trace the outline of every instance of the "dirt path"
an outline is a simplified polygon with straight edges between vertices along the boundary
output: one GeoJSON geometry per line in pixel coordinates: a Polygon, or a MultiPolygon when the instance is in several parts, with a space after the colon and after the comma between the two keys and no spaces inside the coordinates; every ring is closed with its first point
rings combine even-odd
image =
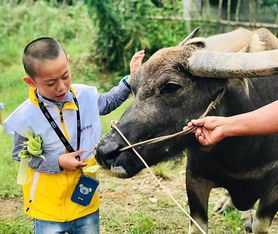
{"type": "MultiPolygon", "coordinates": [[[[102,197],[102,209],[111,212],[111,209],[116,209],[115,214],[120,214],[119,210],[123,209],[127,214],[131,215],[143,207],[146,212],[151,213],[155,216],[155,213],[167,217],[168,225],[172,225],[169,222],[173,223],[173,226],[181,222],[186,223],[182,226],[176,226],[177,229],[170,233],[187,233],[188,223],[188,219],[169,198],[164,191],[160,188],[147,171],[145,171],[130,179],[121,179],[109,176],[109,173],[103,173],[100,175],[102,183],[101,189],[102,197]],[[169,210],[167,206],[172,206],[169,210]]],[[[213,210],[213,206],[223,197],[226,192],[225,189],[217,188],[219,189],[213,189],[210,195],[209,204],[209,233],[245,233],[243,226],[238,228],[234,227],[235,230],[231,231],[229,230],[230,220],[227,221],[225,215],[216,214],[213,210]]],[[[187,198],[185,192],[185,174],[182,170],[178,176],[169,180],[161,180],[162,184],[166,187],[180,204],[188,210],[187,198]]],[[[270,233],[278,233],[278,215],[276,215],[271,227],[270,233]]],[[[113,233],[106,228],[102,227],[103,233],[113,233]]],[[[238,223],[242,223],[240,219],[240,214],[237,210],[238,216],[234,219],[239,219],[238,223]]],[[[230,225],[237,225],[236,222],[230,225]]],[[[229,218],[233,221],[233,216],[229,218]]],[[[164,234],[168,232],[160,232],[164,234]]]]}
{"type": "Polygon", "coordinates": [[[8,219],[11,218],[17,213],[24,212],[22,211],[23,207],[23,203],[21,199],[19,198],[9,198],[5,199],[1,199],[0,206],[0,220],[4,219],[8,219]]]}

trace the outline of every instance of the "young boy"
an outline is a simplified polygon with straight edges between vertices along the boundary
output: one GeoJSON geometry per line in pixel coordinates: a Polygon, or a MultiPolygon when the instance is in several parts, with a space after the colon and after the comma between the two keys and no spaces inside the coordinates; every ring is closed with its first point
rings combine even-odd
{"type": "MultiPolygon", "coordinates": [[[[136,71],[141,67],[141,63],[144,56],[144,51],[140,51],[133,56],[130,65],[130,76],[122,79],[118,86],[114,87],[107,94],[98,94],[95,87],[78,84],[71,85],[71,75],[69,63],[69,58],[60,44],[52,38],[44,37],[32,41],[24,48],[23,63],[27,75],[23,80],[30,86],[29,99],[19,106],[3,123],[7,133],[13,136],[14,140],[13,159],[20,160],[18,155],[24,148],[23,142],[27,140],[26,131],[31,132],[33,136],[40,136],[42,140],[42,146],[44,158],[32,156],[29,162],[27,184],[23,185],[24,205],[24,210],[26,214],[34,218],[34,232],[38,234],[47,233],[99,233],[99,193],[95,193],[91,201],[87,206],[71,201],[72,195],[82,173],[81,168],[91,166],[95,164],[93,149],[99,141],[102,131],[99,115],[108,114],[126,100],[131,92],[129,85],[130,80],[136,71]]],[[[91,177],[96,177],[94,173],[87,173],[91,177]]]]}

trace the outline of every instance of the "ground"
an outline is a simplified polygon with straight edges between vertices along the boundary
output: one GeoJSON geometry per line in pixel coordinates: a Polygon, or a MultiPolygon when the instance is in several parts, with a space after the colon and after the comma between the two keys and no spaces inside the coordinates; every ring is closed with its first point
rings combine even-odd
{"type": "MultiPolygon", "coordinates": [[[[100,188],[101,196],[101,234],[124,233],[187,233],[188,227],[188,218],[158,185],[147,171],[145,170],[134,177],[129,179],[122,179],[113,177],[108,171],[101,170],[99,174],[99,178],[101,182],[100,188]]],[[[240,213],[235,210],[231,210],[224,214],[220,215],[212,211],[213,206],[225,193],[225,189],[214,189],[210,195],[209,216],[209,233],[245,233],[243,225],[240,219],[240,213]]],[[[185,174],[184,170],[179,169],[173,177],[166,179],[159,177],[160,181],[183,207],[188,211],[187,199],[185,191],[185,174]]],[[[8,224],[15,216],[22,215],[22,202],[20,198],[9,198],[1,201],[0,206],[0,220],[5,220],[8,224]]],[[[278,217],[276,216],[271,229],[271,233],[278,233],[278,217]]],[[[28,221],[31,228],[31,220],[28,221]]],[[[3,232],[0,229],[0,233],[9,233],[3,232]]],[[[19,232],[9,232],[13,234],[19,232]]]]}

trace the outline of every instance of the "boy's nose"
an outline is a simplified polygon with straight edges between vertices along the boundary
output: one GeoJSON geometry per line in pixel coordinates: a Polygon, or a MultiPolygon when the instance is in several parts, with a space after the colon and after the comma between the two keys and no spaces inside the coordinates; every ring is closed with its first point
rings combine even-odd
{"type": "Polygon", "coordinates": [[[65,89],[66,86],[65,85],[61,80],[59,83],[58,81],[57,90],[57,91],[61,91],[65,89]]]}

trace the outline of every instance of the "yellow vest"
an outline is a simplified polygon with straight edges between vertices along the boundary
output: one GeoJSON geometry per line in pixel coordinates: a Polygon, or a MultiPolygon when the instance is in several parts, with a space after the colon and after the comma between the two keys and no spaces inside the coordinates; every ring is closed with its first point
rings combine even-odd
{"type": "MultiPolygon", "coordinates": [[[[28,167],[28,173],[27,184],[23,185],[24,203],[24,211],[29,216],[38,219],[61,222],[70,221],[87,215],[99,209],[99,203],[100,197],[97,190],[92,199],[91,203],[86,207],[75,203],[70,200],[75,187],[81,175],[81,170],[71,172],[64,170],[60,173],[56,174],[50,174],[38,172],[28,167]]],[[[43,153],[46,157],[57,157],[64,153],[64,147],[60,140],[43,115],[38,107],[38,102],[35,95],[35,89],[31,88],[29,94],[29,100],[26,101],[11,114],[4,124],[7,131],[12,136],[14,131],[23,136],[25,136],[27,129],[36,135],[41,135],[43,142],[43,153]]],[[[81,134],[81,144],[80,149],[85,150],[80,156],[90,166],[96,164],[93,154],[93,147],[98,143],[101,136],[101,125],[97,101],[97,90],[93,87],[82,85],[73,85],[72,91],[76,94],[80,109],[82,131],[81,134]]],[[[49,112],[73,147],[76,148],[76,111],[77,107],[74,103],[68,102],[63,106],[64,114],[64,120],[59,122],[59,110],[53,107],[49,108],[49,112]]],[[[86,175],[96,178],[96,174],[88,173],[86,175]]]]}
{"type": "MultiPolygon", "coordinates": [[[[75,203],[71,201],[71,196],[81,174],[80,170],[78,170],[71,172],[65,170],[61,173],[57,174],[49,174],[36,172],[33,169],[29,168],[28,175],[28,184],[23,185],[24,203],[24,211],[29,216],[38,219],[61,222],[70,221],[92,213],[97,210],[98,210],[100,197],[98,192],[96,191],[90,204],[86,207],[75,203]]],[[[87,161],[88,166],[95,165],[95,159],[93,158],[87,161]]],[[[96,178],[96,174],[87,173],[87,175],[96,178]]]]}

